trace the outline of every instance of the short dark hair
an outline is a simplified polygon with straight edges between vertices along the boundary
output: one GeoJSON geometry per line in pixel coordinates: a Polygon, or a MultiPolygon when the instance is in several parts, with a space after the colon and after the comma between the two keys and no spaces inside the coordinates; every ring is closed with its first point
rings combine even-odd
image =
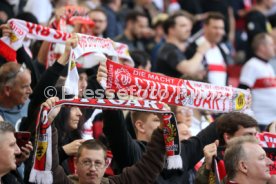
{"type": "Polygon", "coordinates": [[[135,51],[131,51],[130,54],[130,55],[133,60],[135,65],[135,66],[133,67],[138,68],[139,66],[146,67],[147,64],[149,60],[149,56],[146,52],[139,50],[133,50],[135,51]]]}
{"type": "Polygon", "coordinates": [[[179,11],[178,11],[171,15],[164,21],[163,26],[163,27],[165,34],[168,34],[170,28],[174,27],[176,23],[176,18],[181,16],[185,17],[191,21],[193,24],[194,20],[193,16],[189,13],[185,11],[181,11],[183,10],[179,11]]]}
{"type": "Polygon", "coordinates": [[[13,132],[11,133],[15,132],[15,130],[14,126],[10,123],[6,121],[0,121],[0,134],[2,134],[8,132],[13,132]]]}
{"type": "Polygon", "coordinates": [[[225,19],[224,15],[218,12],[209,12],[205,20],[204,19],[204,24],[207,25],[209,24],[210,20],[220,20],[224,21],[225,19]]]}
{"type": "Polygon", "coordinates": [[[135,22],[137,21],[138,17],[143,17],[147,18],[147,16],[143,13],[139,11],[133,10],[131,12],[130,10],[126,16],[125,23],[126,21],[126,23],[130,21],[135,22]]]}
{"type": "Polygon", "coordinates": [[[217,123],[217,128],[219,136],[220,143],[221,145],[225,145],[225,142],[223,137],[224,133],[226,133],[232,136],[233,135],[234,135],[236,131],[238,131],[240,127],[247,128],[253,127],[257,127],[258,125],[256,120],[250,116],[246,114],[238,112],[231,112],[222,115],[216,120],[218,124],[217,123]]]}
{"type": "Polygon", "coordinates": [[[99,140],[93,139],[89,139],[91,140],[88,140],[82,143],[79,148],[77,154],[77,159],[79,159],[82,153],[83,148],[84,149],[93,150],[103,150],[104,154],[104,159],[106,159],[107,155],[107,149],[105,145],[101,142],[99,140]]]}

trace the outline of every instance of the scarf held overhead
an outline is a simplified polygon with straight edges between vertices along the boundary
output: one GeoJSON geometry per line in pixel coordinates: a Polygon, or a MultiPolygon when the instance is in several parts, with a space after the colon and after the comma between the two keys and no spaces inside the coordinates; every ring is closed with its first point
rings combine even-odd
{"type": "Polygon", "coordinates": [[[249,91],[225,86],[217,86],[207,83],[198,82],[174,78],[145,71],[118,64],[108,60],[106,64],[107,66],[107,81],[102,82],[103,88],[106,84],[107,89],[117,93],[123,93],[132,96],[140,97],[142,99],[161,101],[168,104],[182,106],[188,106],[194,108],[209,110],[215,112],[244,111],[248,106],[251,97],[249,91]]]}
{"type": "MultiPolygon", "coordinates": [[[[154,101],[142,100],[123,100],[101,99],[74,99],[72,100],[61,100],[57,102],[55,107],[60,105],[71,106],[76,106],[80,108],[89,108],[112,109],[131,110],[138,111],[142,111],[162,114],[164,126],[163,131],[163,136],[165,144],[166,150],[168,169],[175,169],[182,168],[182,161],[180,155],[180,145],[175,117],[173,113],[165,109],[165,104],[154,101]]],[[[51,110],[52,109],[42,108],[37,119],[36,151],[35,152],[34,164],[28,181],[41,184],[48,184],[53,183],[53,179],[51,171],[52,167],[52,147],[51,122],[49,122],[47,117],[51,110]]]]}
{"type": "MultiPolygon", "coordinates": [[[[60,43],[65,44],[66,40],[71,37],[71,33],[65,32],[51,28],[25,21],[16,19],[11,19],[7,22],[12,30],[11,36],[7,37],[2,37],[0,42],[2,42],[11,48],[16,51],[18,49],[22,46],[25,37],[30,39],[41,40],[50,42],[55,43],[60,43]]],[[[117,47],[123,45],[115,42],[110,39],[107,39],[89,35],[82,34],[78,33],[79,40],[76,48],[73,49],[74,56],[77,60],[87,56],[90,54],[99,53],[105,54],[117,60],[116,58],[119,57],[127,59],[133,64],[133,62],[129,55],[128,50],[124,44],[124,52],[121,51],[121,47],[117,47]]],[[[97,62],[92,59],[87,62],[92,63],[87,66],[91,67],[96,65],[100,62],[97,62]]]]}

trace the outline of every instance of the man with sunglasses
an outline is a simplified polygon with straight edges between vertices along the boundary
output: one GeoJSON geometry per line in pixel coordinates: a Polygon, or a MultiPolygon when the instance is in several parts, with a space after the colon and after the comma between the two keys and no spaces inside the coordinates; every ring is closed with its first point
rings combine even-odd
{"type": "Polygon", "coordinates": [[[0,116],[6,121],[8,121],[15,125],[17,121],[21,119],[22,117],[27,116],[27,110],[29,99],[29,95],[32,94],[31,83],[31,76],[30,71],[21,65],[13,62],[9,62],[1,66],[0,71],[0,116]]]}

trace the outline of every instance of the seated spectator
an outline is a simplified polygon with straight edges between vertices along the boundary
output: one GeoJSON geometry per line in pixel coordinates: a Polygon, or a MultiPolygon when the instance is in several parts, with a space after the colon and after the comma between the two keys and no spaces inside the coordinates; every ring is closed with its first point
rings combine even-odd
{"type": "Polygon", "coordinates": [[[263,149],[259,144],[256,138],[249,136],[241,137],[234,138],[230,140],[226,149],[224,157],[225,166],[227,174],[228,183],[235,184],[239,183],[246,184],[254,183],[257,184],[265,184],[271,179],[270,170],[269,166],[274,163],[266,155],[265,151],[263,149]]]}

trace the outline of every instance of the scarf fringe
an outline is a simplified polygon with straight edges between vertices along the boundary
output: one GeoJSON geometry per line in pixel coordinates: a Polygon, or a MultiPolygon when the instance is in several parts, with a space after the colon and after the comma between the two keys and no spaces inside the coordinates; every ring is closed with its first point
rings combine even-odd
{"type": "Polygon", "coordinates": [[[52,184],[53,182],[53,178],[52,171],[40,171],[33,168],[31,171],[29,179],[29,182],[40,184],[52,184]]]}
{"type": "Polygon", "coordinates": [[[184,166],[183,165],[182,159],[180,155],[174,155],[172,156],[168,156],[167,159],[167,169],[180,169],[184,166]]]}

